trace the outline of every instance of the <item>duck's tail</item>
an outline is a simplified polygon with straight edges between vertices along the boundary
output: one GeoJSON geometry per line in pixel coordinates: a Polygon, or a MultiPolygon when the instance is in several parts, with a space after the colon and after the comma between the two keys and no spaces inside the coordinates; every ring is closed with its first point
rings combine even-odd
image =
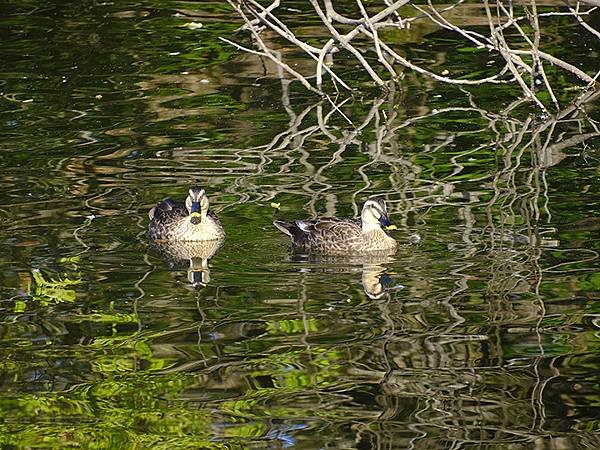
{"type": "Polygon", "coordinates": [[[299,244],[306,233],[300,228],[298,226],[295,222],[291,223],[286,222],[279,220],[273,221],[273,225],[277,228],[282,232],[291,238],[295,244],[299,244]]]}
{"type": "Polygon", "coordinates": [[[150,220],[152,220],[156,217],[159,218],[164,212],[173,210],[177,206],[175,202],[170,198],[166,198],[166,199],[160,202],[153,208],[149,211],[148,215],[150,220]]]}

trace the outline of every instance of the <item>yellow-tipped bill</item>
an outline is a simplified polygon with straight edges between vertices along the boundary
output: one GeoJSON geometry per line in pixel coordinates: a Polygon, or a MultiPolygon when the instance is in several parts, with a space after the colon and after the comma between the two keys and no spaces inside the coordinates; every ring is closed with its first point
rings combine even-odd
{"type": "Polygon", "coordinates": [[[190,214],[190,223],[193,225],[199,225],[202,221],[202,216],[201,212],[198,211],[197,207],[193,207],[197,205],[198,204],[194,202],[192,210],[190,214]]]}

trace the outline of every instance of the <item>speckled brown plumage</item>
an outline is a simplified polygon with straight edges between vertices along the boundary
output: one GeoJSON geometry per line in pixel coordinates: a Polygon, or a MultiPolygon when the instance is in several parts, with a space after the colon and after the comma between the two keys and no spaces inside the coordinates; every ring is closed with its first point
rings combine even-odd
{"type": "Polygon", "coordinates": [[[148,236],[153,240],[186,241],[202,241],[223,239],[225,235],[223,228],[217,216],[208,210],[208,199],[204,196],[204,191],[197,188],[190,188],[190,195],[186,201],[191,202],[190,198],[192,194],[200,196],[195,200],[202,201],[202,213],[196,213],[197,218],[194,218],[185,202],[176,202],[169,198],[158,203],[155,207],[150,210],[149,215],[150,222],[148,229],[148,236]]]}
{"type": "Polygon", "coordinates": [[[381,227],[379,222],[389,223],[385,204],[382,199],[370,199],[366,201],[360,219],[326,218],[311,220],[297,220],[293,222],[275,221],[274,225],[292,239],[294,245],[306,251],[340,255],[359,254],[382,251],[395,250],[397,246],[396,241],[388,235],[381,227]]]}

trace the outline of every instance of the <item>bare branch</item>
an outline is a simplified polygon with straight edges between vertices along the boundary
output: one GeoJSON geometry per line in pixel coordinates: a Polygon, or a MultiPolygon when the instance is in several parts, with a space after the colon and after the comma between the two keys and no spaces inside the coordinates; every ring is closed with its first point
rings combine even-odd
{"type": "MultiPolygon", "coordinates": [[[[335,11],[333,0],[309,0],[309,4],[320,22],[325,43],[321,47],[306,39],[302,38],[302,34],[277,16],[280,0],[275,0],[267,6],[262,6],[258,0],[227,0],[244,22],[260,50],[251,50],[224,38],[237,48],[269,59],[311,91],[323,95],[324,75],[329,74],[336,90],[339,86],[350,91],[350,85],[337,72],[333,56],[345,49],[376,85],[388,90],[393,82],[398,83],[401,69],[406,68],[439,82],[462,86],[505,83],[517,83],[524,97],[534,103],[540,110],[547,112],[547,106],[537,97],[541,89],[547,91],[555,108],[561,110],[553,82],[557,70],[547,72],[549,63],[562,73],[569,72],[590,88],[597,88],[600,71],[592,76],[565,58],[560,58],[543,50],[542,17],[571,16],[595,38],[600,40],[600,32],[583,19],[598,7],[580,8],[581,2],[577,2],[575,6],[567,5],[568,10],[538,13],[536,0],[529,0],[528,6],[499,0],[491,4],[489,0],[482,1],[489,28],[489,33],[477,32],[449,17],[447,12],[463,4],[465,0],[457,0],[443,8],[437,7],[432,0],[426,0],[425,5],[419,5],[410,0],[381,0],[379,11],[375,10],[377,1],[366,4],[361,0],[356,0],[354,12],[343,15],[335,11]],[[499,55],[505,63],[481,79],[451,77],[445,69],[439,75],[424,65],[413,62],[403,55],[396,42],[381,31],[387,29],[406,30],[415,21],[427,22],[454,32],[468,43],[499,55]],[[293,47],[302,50],[314,63],[314,76],[302,75],[268,47],[263,29],[272,31],[283,38],[293,47]],[[417,14],[403,18],[399,9],[410,4],[417,14]],[[521,25],[526,19],[532,30],[521,25]],[[524,15],[516,16],[515,11],[524,11],[524,15]]],[[[589,0],[584,3],[599,6],[599,0],[589,0]]]]}
{"type": "Polygon", "coordinates": [[[330,23],[316,0],[309,0],[317,13],[331,34],[341,45],[344,48],[351,52],[367,71],[371,77],[378,85],[383,86],[385,83],[373,69],[360,52],[353,47],[350,43],[350,41],[341,36],[338,32],[330,23]]]}

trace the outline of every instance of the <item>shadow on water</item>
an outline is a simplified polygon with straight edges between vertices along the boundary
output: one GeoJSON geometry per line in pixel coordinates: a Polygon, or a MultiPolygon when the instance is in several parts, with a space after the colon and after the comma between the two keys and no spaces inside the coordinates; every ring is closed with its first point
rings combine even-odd
{"type": "MultiPolygon", "coordinates": [[[[531,114],[528,105],[509,96],[489,101],[489,94],[437,86],[409,74],[397,90],[372,99],[304,99],[289,81],[259,78],[264,65],[250,58],[225,56],[207,43],[213,35],[190,35],[188,11],[133,8],[116,12],[120,33],[137,30],[130,47],[111,50],[119,64],[114,75],[94,64],[89,75],[45,93],[44,83],[36,79],[25,85],[16,73],[32,72],[22,62],[6,75],[0,112],[3,120],[0,188],[1,402],[4,425],[0,442],[17,447],[80,446],[171,448],[486,448],[598,448],[598,411],[598,157],[597,94],[586,92],[549,118],[531,114]],[[394,255],[342,259],[296,254],[272,224],[273,219],[326,216],[356,217],[364,200],[375,193],[384,196],[401,246],[394,255]],[[146,239],[147,210],[168,195],[180,197],[192,183],[204,186],[228,234],[222,245],[150,245],[146,239]],[[226,62],[191,71],[190,57],[196,47],[226,62]],[[164,52],[159,65],[150,70],[144,61],[147,46],[164,52]],[[166,20],[172,40],[151,28],[166,20]],[[414,233],[422,238],[418,246],[410,242],[414,233]],[[56,110],[65,115],[57,125],[56,110]]],[[[206,13],[205,33],[225,19],[215,4],[206,13]]]]}

